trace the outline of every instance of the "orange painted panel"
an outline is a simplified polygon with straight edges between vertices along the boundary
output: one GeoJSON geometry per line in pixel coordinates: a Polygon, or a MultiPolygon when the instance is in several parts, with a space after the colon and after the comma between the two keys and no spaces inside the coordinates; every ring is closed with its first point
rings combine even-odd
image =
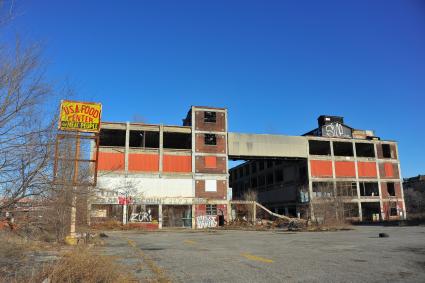
{"type": "Polygon", "coordinates": [[[355,177],[355,164],[354,162],[342,161],[336,161],[335,164],[335,173],[337,177],[355,177]]]}
{"type": "Polygon", "coordinates": [[[311,175],[315,177],[332,177],[332,161],[320,160],[312,160],[310,161],[311,171],[311,175]]]}
{"type": "Polygon", "coordinates": [[[166,172],[191,172],[192,170],[191,163],[192,165],[192,160],[191,156],[170,155],[164,155],[163,160],[163,171],[166,172]]]}
{"type": "Polygon", "coordinates": [[[99,152],[98,159],[98,170],[101,171],[115,171],[124,170],[125,157],[124,153],[117,153],[103,152],[99,152]]]}
{"type": "Polygon", "coordinates": [[[384,166],[385,173],[385,177],[394,177],[393,164],[391,163],[385,163],[384,166]]]}
{"type": "Polygon", "coordinates": [[[217,157],[215,156],[205,156],[205,168],[217,168],[217,157]]]}
{"type": "Polygon", "coordinates": [[[358,162],[358,173],[359,177],[377,177],[376,163],[374,162],[358,162]]]}
{"type": "Polygon", "coordinates": [[[159,155],[157,154],[138,154],[132,153],[134,154],[129,154],[129,171],[138,171],[151,172],[155,172],[159,171],[159,155]]]}

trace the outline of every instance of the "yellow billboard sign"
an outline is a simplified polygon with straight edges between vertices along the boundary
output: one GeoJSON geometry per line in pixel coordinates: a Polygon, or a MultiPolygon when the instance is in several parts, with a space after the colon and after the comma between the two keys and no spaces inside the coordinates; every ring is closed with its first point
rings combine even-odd
{"type": "Polygon", "coordinates": [[[60,112],[59,129],[67,131],[94,132],[98,133],[100,129],[101,113],[102,105],[99,103],[81,102],[65,100],[62,100],[61,105],[60,112]]]}

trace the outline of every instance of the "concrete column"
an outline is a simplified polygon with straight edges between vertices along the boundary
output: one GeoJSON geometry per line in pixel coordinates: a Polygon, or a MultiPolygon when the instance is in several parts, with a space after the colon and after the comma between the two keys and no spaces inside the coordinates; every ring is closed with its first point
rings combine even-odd
{"type": "MultiPolygon", "coordinates": [[[[312,179],[311,172],[310,159],[310,155],[308,155],[307,160],[308,181],[309,200],[309,204],[310,216],[311,220],[315,220],[314,211],[313,204],[312,206],[313,197],[312,184],[311,177],[312,179]]],[[[307,140],[307,153],[309,153],[309,144],[307,140]]]]}
{"type": "Polygon", "coordinates": [[[354,156],[355,170],[356,186],[357,196],[358,208],[359,218],[361,222],[363,220],[362,216],[361,203],[360,193],[359,180],[358,172],[357,155],[355,146],[355,142],[353,142],[353,150],[354,156]]]}
{"type": "Polygon", "coordinates": [[[192,229],[196,229],[196,205],[192,204],[192,229]]]}
{"type": "Polygon", "coordinates": [[[163,225],[163,219],[162,208],[162,204],[159,204],[158,211],[158,225],[159,229],[162,229],[163,225]]]}
{"type": "Polygon", "coordinates": [[[403,214],[403,220],[406,220],[407,218],[405,202],[404,195],[403,181],[400,164],[399,159],[398,144],[395,144],[396,150],[397,161],[400,181],[400,186],[402,202],[403,206],[402,210],[403,214]]]}
{"type": "Polygon", "coordinates": [[[160,175],[162,174],[163,170],[163,138],[164,128],[162,124],[159,127],[159,171],[160,175]]]}
{"type": "Polygon", "coordinates": [[[376,160],[375,158],[376,163],[377,179],[379,191],[380,210],[380,218],[382,218],[382,220],[385,220],[385,216],[383,212],[383,202],[382,195],[381,182],[379,168],[379,162],[376,152],[377,154],[377,144],[375,143],[374,142],[375,154],[376,160]]]}
{"type": "Polygon", "coordinates": [[[127,224],[127,217],[128,219],[127,214],[127,204],[124,204],[123,207],[123,219],[122,221],[124,225],[127,224]]]}
{"type": "Polygon", "coordinates": [[[130,133],[130,123],[128,122],[126,122],[126,130],[125,147],[125,172],[126,176],[128,174],[129,156],[129,151],[130,133]]]}

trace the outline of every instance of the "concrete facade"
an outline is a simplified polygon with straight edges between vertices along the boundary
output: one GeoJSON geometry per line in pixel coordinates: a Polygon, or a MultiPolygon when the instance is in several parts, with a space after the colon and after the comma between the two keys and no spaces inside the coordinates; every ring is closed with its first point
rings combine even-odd
{"type": "Polygon", "coordinates": [[[110,220],[126,223],[133,222],[150,228],[173,227],[204,228],[217,226],[219,221],[231,215],[229,202],[233,196],[241,199],[245,190],[253,189],[259,191],[259,202],[278,213],[314,219],[320,217],[318,206],[330,197],[341,196],[345,206],[357,209],[348,217],[355,220],[378,219],[385,220],[405,218],[405,210],[397,145],[394,141],[383,141],[373,135],[371,131],[356,130],[344,125],[341,118],[329,116],[332,121],[319,123],[318,128],[302,136],[266,135],[228,133],[228,114],[225,108],[192,106],[183,120],[183,126],[153,125],[138,123],[102,123],[98,156],[98,177],[97,196],[91,200],[90,211],[92,223],[110,220]],[[229,170],[228,159],[249,161],[229,170]]]}

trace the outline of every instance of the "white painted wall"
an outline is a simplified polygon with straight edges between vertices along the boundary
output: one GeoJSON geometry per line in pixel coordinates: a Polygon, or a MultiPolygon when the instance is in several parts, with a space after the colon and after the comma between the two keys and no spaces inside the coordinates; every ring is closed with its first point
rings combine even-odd
{"type": "Polygon", "coordinates": [[[97,187],[101,189],[111,190],[123,192],[124,191],[129,191],[130,195],[148,198],[182,197],[195,197],[192,190],[192,179],[182,179],[160,178],[133,177],[113,176],[109,176],[107,177],[99,177],[97,187]]]}

